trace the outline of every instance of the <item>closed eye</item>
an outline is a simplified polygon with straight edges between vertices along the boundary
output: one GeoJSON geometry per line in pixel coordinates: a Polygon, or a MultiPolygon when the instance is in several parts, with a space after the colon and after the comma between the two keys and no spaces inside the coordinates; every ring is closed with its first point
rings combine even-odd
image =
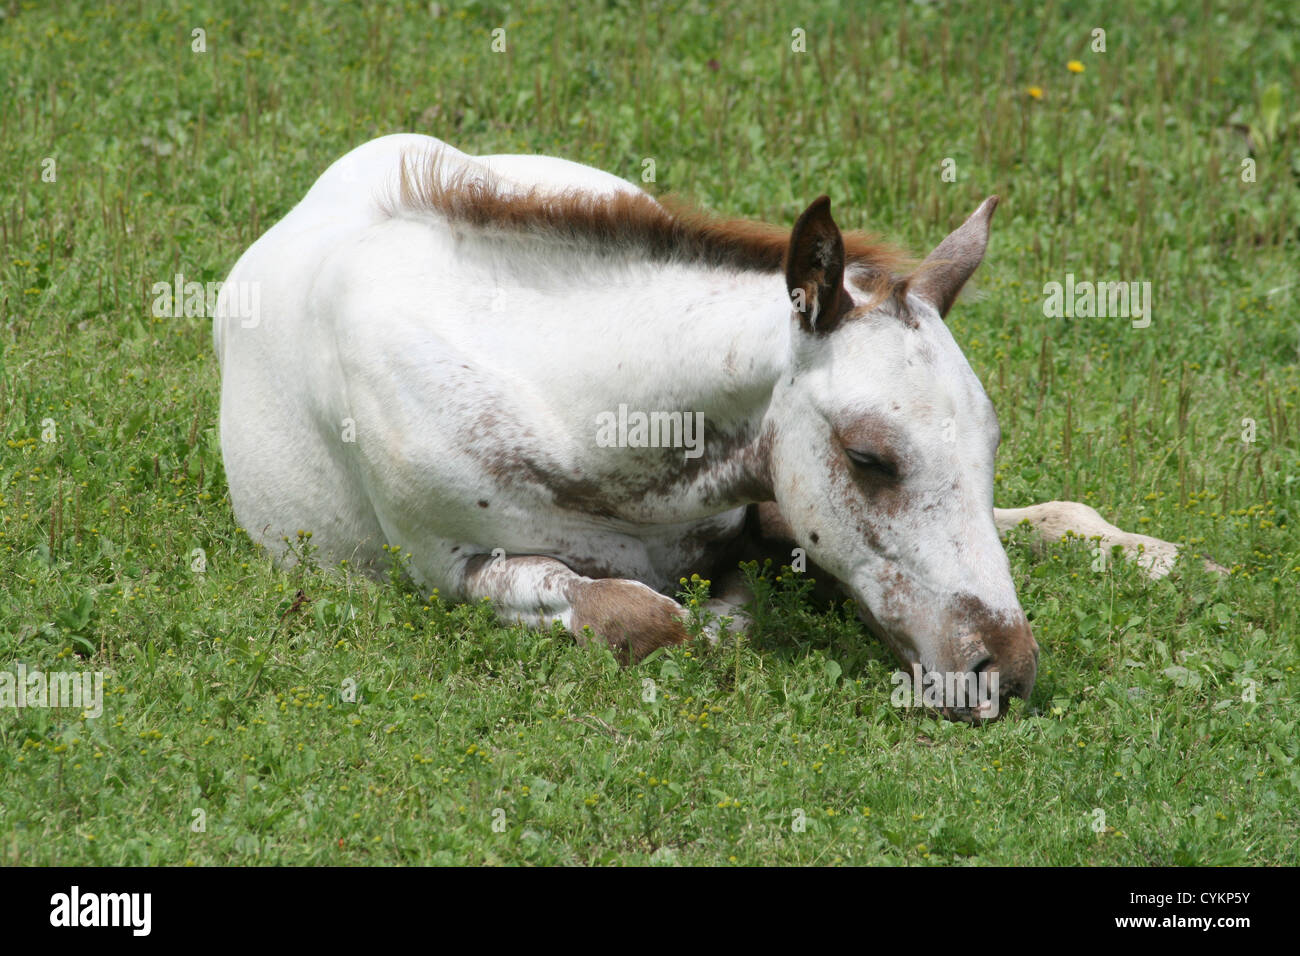
{"type": "Polygon", "coordinates": [[[893,479],[898,478],[898,469],[895,463],[873,452],[850,449],[845,449],[846,455],[858,471],[874,474],[878,476],[893,479]]]}

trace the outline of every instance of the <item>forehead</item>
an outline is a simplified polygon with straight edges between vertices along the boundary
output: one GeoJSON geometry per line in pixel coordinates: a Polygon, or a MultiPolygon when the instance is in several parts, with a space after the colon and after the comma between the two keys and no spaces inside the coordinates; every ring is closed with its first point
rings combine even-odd
{"type": "Polygon", "coordinates": [[[897,316],[888,304],[870,313],[853,317],[829,336],[825,400],[842,408],[865,405],[880,412],[994,421],[992,407],[980,383],[946,325],[930,307],[918,303],[909,322],[897,316]]]}

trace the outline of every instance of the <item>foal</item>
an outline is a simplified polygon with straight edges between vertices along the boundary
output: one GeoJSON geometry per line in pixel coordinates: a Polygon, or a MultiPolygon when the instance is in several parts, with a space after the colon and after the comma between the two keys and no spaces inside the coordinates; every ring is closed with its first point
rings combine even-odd
{"type": "MultiPolygon", "coordinates": [[[[630,661],[685,638],[683,609],[666,594],[685,573],[731,569],[744,549],[774,549],[787,562],[795,546],[852,597],[868,625],[906,663],[932,672],[997,675],[1001,697],[1031,693],[1039,651],[1017,597],[998,531],[1023,515],[993,509],[993,469],[1000,433],[993,407],[942,319],[983,257],[996,198],[988,199],[910,275],[893,249],[864,235],[840,233],[825,196],[806,208],[791,231],[668,208],[619,178],[563,160],[529,156],[469,156],[429,136],[388,136],[363,145],[327,169],[300,204],[241,256],[222,291],[213,330],[222,368],[221,439],[235,515],[252,536],[281,557],[296,529],[310,529],[323,558],[379,568],[385,544],[402,548],[417,583],[453,599],[490,598],[504,617],[542,628],[556,619],[581,636],[588,628],[630,661]],[[252,283],[260,292],[260,314],[239,315],[238,291],[252,283]]],[[[1062,504],[1023,513],[1050,534],[1062,504]]]]}

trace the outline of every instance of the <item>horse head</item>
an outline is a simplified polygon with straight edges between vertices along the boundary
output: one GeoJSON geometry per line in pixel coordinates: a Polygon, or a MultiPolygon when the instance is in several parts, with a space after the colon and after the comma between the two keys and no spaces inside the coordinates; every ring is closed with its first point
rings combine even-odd
{"type": "Polygon", "coordinates": [[[836,578],[856,602],[861,617],[904,663],[928,675],[980,676],[998,688],[991,701],[944,707],[950,717],[995,717],[1008,696],[1029,696],[1036,677],[1038,648],[1020,604],[993,517],[994,460],[1001,433],[992,404],[943,319],[985,253],[996,196],[987,200],[906,278],[870,274],[846,263],[844,238],[830,215],[830,201],[822,196],[807,209],[795,225],[786,258],[786,279],[792,302],[789,366],[773,393],[768,415],[771,477],[775,500],[809,558],[836,578]]]}

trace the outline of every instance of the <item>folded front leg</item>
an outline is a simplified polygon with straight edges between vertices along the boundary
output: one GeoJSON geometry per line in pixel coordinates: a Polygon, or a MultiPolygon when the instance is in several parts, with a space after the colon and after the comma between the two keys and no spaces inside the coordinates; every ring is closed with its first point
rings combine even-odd
{"type": "Polygon", "coordinates": [[[557,619],[583,643],[588,632],[606,641],[623,663],[637,662],[657,648],[682,643],[688,637],[684,624],[686,612],[677,602],[634,580],[616,578],[596,579],[581,576],[557,559],[534,555],[513,557],[480,555],[469,559],[464,570],[461,591],[466,600],[490,599],[501,617],[532,627],[547,628],[557,619]]]}

